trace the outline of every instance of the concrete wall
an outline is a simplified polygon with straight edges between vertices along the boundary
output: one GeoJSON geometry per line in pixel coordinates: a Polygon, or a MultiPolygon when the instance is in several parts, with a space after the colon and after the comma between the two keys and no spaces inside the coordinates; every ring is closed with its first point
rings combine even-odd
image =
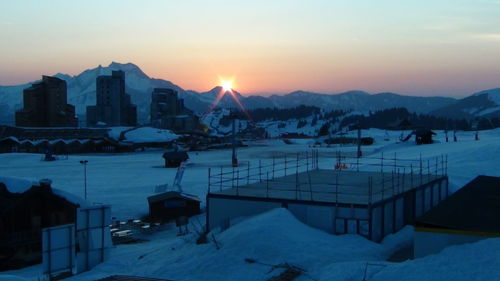
{"type": "Polygon", "coordinates": [[[447,247],[454,245],[457,245],[474,242],[484,239],[489,238],[485,236],[479,236],[460,234],[443,233],[435,232],[418,231],[417,229],[414,236],[414,254],[415,258],[420,258],[429,255],[435,254],[440,252],[447,247]]]}

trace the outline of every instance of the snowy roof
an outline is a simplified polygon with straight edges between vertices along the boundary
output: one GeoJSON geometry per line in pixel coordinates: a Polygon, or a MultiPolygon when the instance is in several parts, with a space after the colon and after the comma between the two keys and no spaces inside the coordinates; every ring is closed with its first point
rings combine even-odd
{"type": "MultiPolygon", "coordinates": [[[[39,185],[39,183],[37,182],[19,178],[11,177],[0,177],[0,183],[2,183],[6,186],[7,190],[11,193],[23,193],[30,189],[33,186],[39,185]]],[[[83,207],[84,206],[88,206],[89,204],[87,201],[80,197],[66,191],[51,187],[52,191],[54,194],[64,198],[70,202],[75,203],[73,204],[78,204],[83,207]]]]}
{"type": "Polygon", "coordinates": [[[10,136],[9,137],[5,137],[1,139],[0,140],[1,141],[10,140],[16,142],[16,143],[20,143],[20,142],[16,137],[10,136]]]}
{"type": "Polygon", "coordinates": [[[198,201],[199,203],[200,199],[197,196],[185,193],[174,191],[169,191],[162,193],[148,197],[148,203],[160,201],[172,198],[180,198],[193,201],[198,201]]]}
{"type": "Polygon", "coordinates": [[[126,140],[134,143],[138,143],[169,142],[177,139],[179,136],[175,134],[170,130],[160,129],[149,127],[141,127],[125,132],[125,138],[126,140]]]}

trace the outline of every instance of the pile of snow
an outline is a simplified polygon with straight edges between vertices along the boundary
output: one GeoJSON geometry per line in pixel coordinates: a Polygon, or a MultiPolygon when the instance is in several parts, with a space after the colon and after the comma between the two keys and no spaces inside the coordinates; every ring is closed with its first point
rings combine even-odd
{"type": "Polygon", "coordinates": [[[164,129],[160,129],[149,127],[141,127],[134,129],[130,130],[125,133],[125,140],[135,143],[144,143],[165,142],[169,142],[175,140],[180,137],[172,132],[172,131],[164,129]]]}
{"type": "Polygon", "coordinates": [[[399,264],[395,264],[386,267],[381,271],[373,276],[370,280],[377,281],[397,280],[418,281],[432,281],[451,280],[458,281],[481,280],[500,280],[500,238],[492,238],[473,243],[455,246],[444,249],[441,253],[414,260],[399,264]]]}
{"type": "Polygon", "coordinates": [[[391,239],[397,242],[377,244],[356,235],[346,235],[336,236],[310,227],[300,222],[286,209],[278,208],[243,221],[220,233],[213,233],[220,248],[218,251],[213,242],[202,245],[195,245],[196,236],[168,239],[157,239],[144,244],[121,246],[111,253],[111,259],[99,266],[91,272],[70,278],[69,280],[93,280],[112,275],[122,275],[145,276],[177,280],[266,280],[283,272],[282,267],[271,271],[271,265],[288,263],[306,270],[306,274],[315,278],[321,274],[323,268],[331,263],[362,260],[377,261],[386,259],[394,249],[391,248],[405,238],[407,241],[406,233],[394,235],[391,239]]]}

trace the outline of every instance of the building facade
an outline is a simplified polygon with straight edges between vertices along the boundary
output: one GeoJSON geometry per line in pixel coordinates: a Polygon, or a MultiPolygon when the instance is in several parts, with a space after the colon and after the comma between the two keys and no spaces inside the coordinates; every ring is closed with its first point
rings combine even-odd
{"type": "Polygon", "coordinates": [[[98,76],[96,80],[96,106],[87,106],[87,126],[137,126],[137,109],[135,105],[131,103],[130,95],[125,93],[125,73],[122,71],[113,71],[111,76],[98,76]]]}
{"type": "Polygon", "coordinates": [[[34,84],[23,91],[23,108],[15,113],[16,126],[29,127],[76,127],[78,122],[75,112],[75,106],[67,104],[67,85],[65,81],[56,77],[46,76],[42,76],[42,81],[34,84]]]}
{"type": "Polygon", "coordinates": [[[159,128],[167,129],[177,131],[190,131],[198,128],[199,120],[197,116],[189,109],[184,106],[184,100],[178,98],[178,94],[175,90],[167,88],[155,88],[152,93],[151,111],[150,112],[151,116],[150,118],[152,126],[159,128]]]}

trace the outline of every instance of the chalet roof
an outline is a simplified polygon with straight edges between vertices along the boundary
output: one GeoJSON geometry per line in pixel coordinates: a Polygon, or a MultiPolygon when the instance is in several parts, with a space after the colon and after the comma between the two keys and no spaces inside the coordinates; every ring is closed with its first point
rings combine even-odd
{"type": "MultiPolygon", "coordinates": [[[[40,182],[38,183],[23,179],[19,178],[9,177],[0,177],[0,199],[10,198],[17,196],[21,197],[25,194],[29,193],[36,189],[40,187],[40,182]]],[[[54,188],[50,186],[51,193],[55,195],[63,198],[69,202],[76,205],[84,206],[88,206],[89,204],[86,200],[76,195],[60,189],[54,188]]],[[[0,207],[2,207],[3,202],[0,200],[0,207]]]]}
{"type": "Polygon", "coordinates": [[[198,201],[199,203],[200,199],[197,196],[181,192],[175,191],[168,191],[166,192],[165,192],[148,197],[148,201],[149,203],[161,201],[173,198],[178,198],[190,201],[198,201]]]}
{"type": "Polygon", "coordinates": [[[442,228],[446,229],[461,230],[479,232],[487,232],[500,233],[500,203],[500,177],[482,176],[478,176],[456,192],[426,213],[421,217],[417,219],[417,226],[442,228]]]}

